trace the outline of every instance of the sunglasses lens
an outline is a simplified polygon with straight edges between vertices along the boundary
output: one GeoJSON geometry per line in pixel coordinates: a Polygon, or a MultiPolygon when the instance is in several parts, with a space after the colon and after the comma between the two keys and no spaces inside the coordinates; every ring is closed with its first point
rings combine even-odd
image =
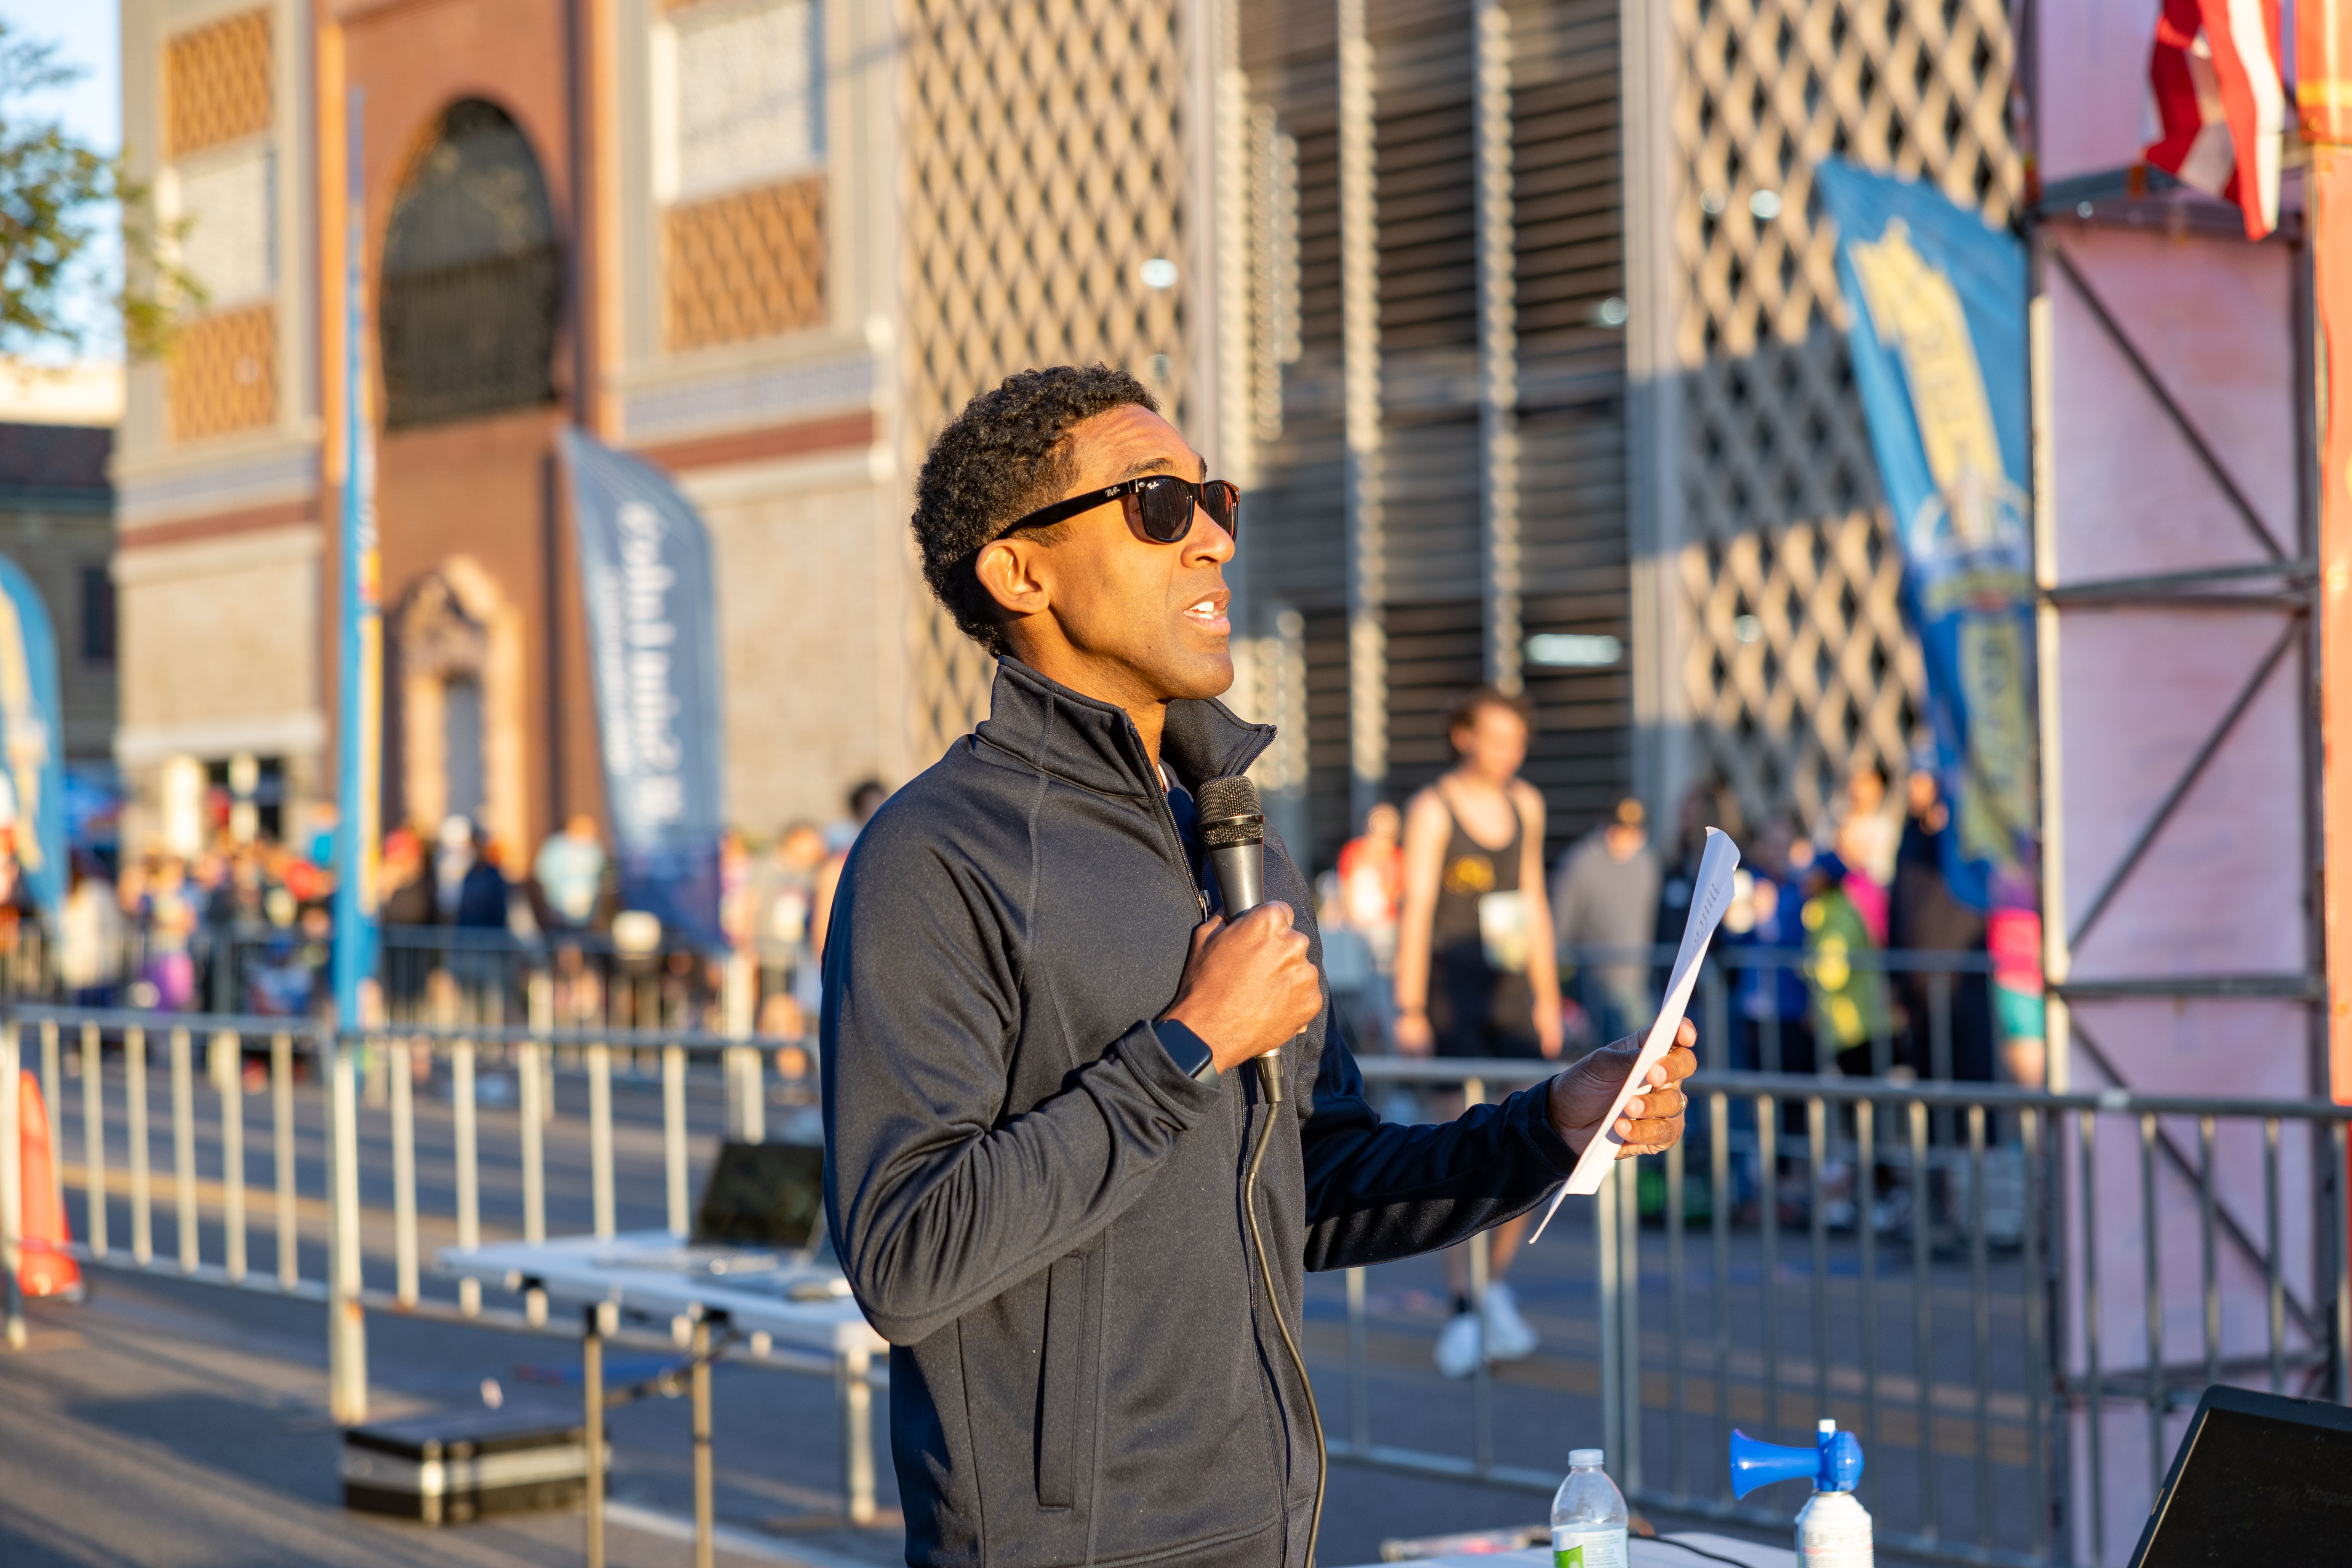
{"type": "MultiPolygon", "coordinates": [[[[1189,535],[1196,503],[1195,488],[1174,478],[1153,478],[1123,499],[1130,522],[1148,538],[1161,544],[1180,543],[1189,535]]],[[[1238,488],[1226,481],[1212,481],[1198,487],[1198,505],[1227,533],[1237,537],[1240,495],[1238,488]]]]}
{"type": "Polygon", "coordinates": [[[1237,487],[1227,481],[1210,481],[1202,487],[1203,510],[1231,536],[1237,539],[1240,504],[1240,493],[1237,487]]]}
{"type": "Polygon", "coordinates": [[[1161,543],[1178,543],[1189,533],[1193,503],[1190,487],[1174,479],[1158,479],[1143,486],[1139,498],[1143,531],[1150,539],[1161,543]]]}

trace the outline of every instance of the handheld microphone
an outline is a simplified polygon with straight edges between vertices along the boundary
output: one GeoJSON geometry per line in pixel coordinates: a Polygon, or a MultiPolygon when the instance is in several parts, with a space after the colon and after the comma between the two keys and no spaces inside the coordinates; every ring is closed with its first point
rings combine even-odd
{"type": "MultiPolygon", "coordinates": [[[[1218,884],[1228,922],[1265,901],[1264,820],[1256,786],[1245,776],[1236,774],[1206,779],[1196,791],[1197,828],[1218,884]]],[[[1262,1058],[1261,1069],[1274,1093],[1279,1093],[1278,1048],[1262,1058]]]]}
{"type": "Polygon", "coordinates": [[[1203,781],[1196,794],[1197,829],[1214,871],[1228,921],[1264,902],[1264,818],[1255,784],[1244,775],[1229,775],[1203,781]]]}
{"type": "MultiPolygon", "coordinates": [[[[1200,815],[1200,845],[1209,852],[1209,866],[1216,874],[1216,890],[1225,902],[1225,921],[1238,920],[1265,901],[1265,814],[1258,810],[1258,787],[1237,773],[1225,773],[1223,778],[1205,778],[1192,802],[1200,815]]],[[[1282,1093],[1282,1051],[1276,1047],[1258,1059],[1258,1068],[1271,1093],[1282,1093]]]]}

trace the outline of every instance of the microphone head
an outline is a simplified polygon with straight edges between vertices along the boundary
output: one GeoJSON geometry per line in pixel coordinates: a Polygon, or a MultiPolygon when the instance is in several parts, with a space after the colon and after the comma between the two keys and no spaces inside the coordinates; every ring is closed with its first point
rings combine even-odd
{"type": "Polygon", "coordinates": [[[1244,775],[1227,775],[1204,781],[1196,791],[1198,826],[1203,847],[1211,850],[1264,843],[1264,819],[1255,784],[1244,775]]]}

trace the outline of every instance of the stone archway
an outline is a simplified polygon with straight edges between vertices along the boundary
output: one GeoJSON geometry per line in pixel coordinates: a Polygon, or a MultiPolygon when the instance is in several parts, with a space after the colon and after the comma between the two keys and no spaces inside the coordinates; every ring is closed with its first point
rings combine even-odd
{"type": "Polygon", "coordinates": [[[390,623],[397,747],[394,775],[399,816],[427,834],[454,811],[475,818],[506,851],[510,871],[527,863],[531,847],[526,842],[525,620],[487,571],[467,556],[446,557],[410,586],[390,623]]]}

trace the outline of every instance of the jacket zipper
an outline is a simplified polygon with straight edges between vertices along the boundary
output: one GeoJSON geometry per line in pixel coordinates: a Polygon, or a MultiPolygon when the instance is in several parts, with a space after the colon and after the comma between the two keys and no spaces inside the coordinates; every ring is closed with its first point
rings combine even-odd
{"type": "MultiPolygon", "coordinates": [[[[1270,1371],[1274,1361],[1265,1343],[1258,1314],[1260,1290],[1246,1228],[1237,1226],[1235,1234],[1242,1258],[1244,1285],[1252,1303],[1252,1343],[1258,1364],[1262,1410],[1266,1420],[1270,1445],[1276,1520],[1286,1557],[1288,1542],[1289,1494],[1287,1423],[1278,1419],[1270,1371]]],[[[1209,913],[1205,892],[1194,875],[1162,786],[1152,795],[1153,815],[1172,851],[1174,863],[1194,893],[1201,918],[1205,921],[1209,913]]],[[[1271,1115],[1274,1109],[1256,1096],[1254,1091],[1241,1098],[1235,1110],[1240,1123],[1237,1146],[1245,1165],[1251,1147],[1252,1122],[1260,1111],[1271,1115]]],[[[1144,758],[1154,784],[1164,784],[1164,776],[1146,752],[1144,758]]],[[[1279,1302],[1265,1299],[1265,1311],[1280,1311],[1279,1302]]],[[[1130,721],[1130,735],[1141,752],[1140,736],[1134,733],[1130,721]]],[[[1248,1201],[1237,1180],[1236,1195],[1248,1201]]]]}
{"type": "MultiPolygon", "coordinates": [[[[1152,794],[1154,819],[1163,830],[1166,845],[1171,850],[1173,863],[1195,895],[1196,904],[1203,921],[1208,915],[1205,893],[1193,873],[1167,800],[1164,777],[1146,752],[1144,759],[1152,776],[1150,783],[1164,785],[1152,794]]],[[[1139,752],[1142,744],[1129,720],[1129,733],[1139,752]]]]}

